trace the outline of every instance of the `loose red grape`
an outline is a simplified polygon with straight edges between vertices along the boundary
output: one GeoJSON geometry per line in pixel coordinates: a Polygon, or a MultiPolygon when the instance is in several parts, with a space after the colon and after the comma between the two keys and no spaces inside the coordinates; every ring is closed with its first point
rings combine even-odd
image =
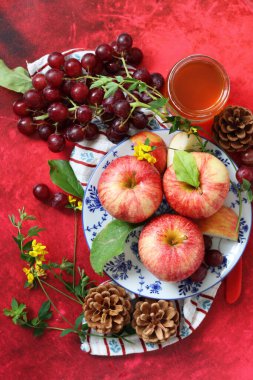
{"type": "Polygon", "coordinates": [[[249,166],[253,166],[253,148],[249,148],[249,149],[241,154],[241,160],[243,164],[249,166]]]}
{"type": "Polygon", "coordinates": [[[36,198],[41,201],[45,201],[49,200],[50,196],[50,191],[47,185],[43,184],[38,184],[33,187],[33,194],[35,197],[36,198]]]}
{"type": "Polygon", "coordinates": [[[212,240],[210,236],[204,235],[203,235],[205,250],[210,250],[212,246],[212,240]]]}
{"type": "Polygon", "coordinates": [[[13,104],[13,110],[16,115],[21,116],[28,116],[30,112],[26,103],[23,99],[17,99],[13,104]]]}
{"type": "Polygon", "coordinates": [[[62,71],[58,69],[53,69],[53,68],[49,70],[48,70],[45,75],[47,81],[50,86],[55,87],[60,87],[63,81],[64,74],[63,71],[62,71]]]}
{"type": "Polygon", "coordinates": [[[66,131],[66,136],[67,140],[71,141],[72,142],[78,142],[83,140],[85,135],[84,128],[84,127],[75,124],[75,125],[70,126],[66,131]]]}
{"type": "Polygon", "coordinates": [[[49,106],[48,111],[49,117],[54,121],[58,122],[67,119],[68,115],[69,114],[68,109],[64,104],[59,102],[55,102],[49,106]]]}
{"type": "Polygon", "coordinates": [[[42,103],[42,99],[40,94],[37,90],[33,89],[31,89],[24,93],[24,100],[28,107],[35,109],[40,108],[42,103]]]}
{"type": "Polygon", "coordinates": [[[113,48],[109,45],[104,43],[98,46],[95,51],[96,56],[102,61],[111,61],[113,58],[113,48]]]}
{"type": "Polygon", "coordinates": [[[116,132],[120,134],[124,134],[122,135],[126,136],[126,134],[129,130],[129,124],[123,120],[119,119],[115,119],[112,123],[111,126],[115,132],[116,132]]]}
{"type": "Polygon", "coordinates": [[[90,123],[85,126],[84,129],[84,137],[88,140],[93,140],[98,136],[99,132],[99,130],[96,124],[90,122],[90,123]]]}
{"type": "Polygon", "coordinates": [[[43,95],[46,101],[51,102],[49,103],[54,102],[60,100],[61,96],[61,94],[58,88],[53,88],[49,86],[47,86],[47,87],[43,89],[43,95]]]}
{"type": "Polygon", "coordinates": [[[206,269],[205,265],[201,264],[199,268],[190,276],[191,280],[195,282],[202,282],[206,276],[207,274],[207,267],[206,269]]]}
{"type": "Polygon", "coordinates": [[[134,112],[131,117],[130,122],[133,126],[134,127],[138,129],[143,129],[147,127],[148,123],[148,118],[144,113],[135,111],[137,112],[134,112]]]}
{"type": "Polygon", "coordinates": [[[60,69],[64,64],[64,57],[61,53],[57,52],[52,52],[48,57],[48,62],[49,66],[53,68],[60,69]]]}
{"type": "Polygon", "coordinates": [[[118,46],[121,51],[130,49],[132,45],[133,41],[132,36],[127,33],[123,33],[118,36],[117,41],[116,41],[118,46]]]}
{"type": "Polygon", "coordinates": [[[139,68],[141,69],[137,69],[133,74],[133,77],[138,80],[142,81],[148,84],[151,82],[151,76],[149,72],[146,68],[139,68]]]}
{"type": "Polygon", "coordinates": [[[81,63],[82,67],[88,72],[92,71],[94,69],[98,62],[97,57],[92,53],[86,53],[82,58],[81,63]]]}
{"type": "Polygon", "coordinates": [[[47,82],[44,74],[39,73],[37,74],[32,78],[32,82],[33,86],[35,89],[40,91],[44,89],[47,85],[47,82]]]}
{"type": "Polygon", "coordinates": [[[86,99],[88,95],[89,91],[88,87],[83,83],[82,82],[78,82],[74,84],[73,84],[71,88],[70,94],[72,99],[77,102],[79,103],[83,103],[86,99]]]}
{"type": "Polygon", "coordinates": [[[221,265],[223,261],[223,257],[220,251],[213,249],[211,250],[207,250],[205,254],[205,260],[206,264],[213,267],[221,265]]]}
{"type": "Polygon", "coordinates": [[[159,73],[152,73],[151,76],[151,86],[157,89],[157,90],[161,90],[164,84],[164,80],[163,76],[159,73]]]}
{"type": "Polygon", "coordinates": [[[113,104],[113,110],[116,116],[117,116],[124,119],[129,115],[131,108],[127,100],[120,100],[113,104]]]}
{"type": "Polygon", "coordinates": [[[242,165],[237,171],[236,173],[236,177],[239,183],[242,183],[243,181],[243,179],[245,179],[252,183],[253,183],[253,167],[246,166],[242,165]]]}
{"type": "Polygon", "coordinates": [[[133,47],[127,52],[126,57],[126,62],[132,65],[139,65],[141,62],[143,58],[143,54],[141,50],[140,49],[136,47],[133,47]]]}
{"type": "Polygon", "coordinates": [[[50,151],[55,152],[60,152],[64,149],[65,145],[65,139],[62,135],[57,133],[52,133],[48,138],[48,147],[50,151]]]}
{"type": "Polygon", "coordinates": [[[51,199],[50,203],[52,207],[57,208],[64,208],[68,203],[68,196],[66,194],[59,192],[55,193],[54,193],[51,199]]]}
{"type": "Polygon", "coordinates": [[[94,105],[101,105],[102,102],[104,97],[104,90],[101,88],[94,88],[89,91],[88,100],[89,104],[94,105]]]}
{"type": "Polygon", "coordinates": [[[37,130],[40,138],[45,141],[47,141],[49,136],[54,132],[55,128],[53,126],[46,122],[43,122],[37,126],[37,130]]]}
{"type": "Polygon", "coordinates": [[[82,72],[82,66],[80,62],[77,59],[73,58],[69,58],[69,59],[65,61],[64,65],[64,69],[66,73],[69,77],[76,77],[81,76],[82,72]]]}
{"type": "Polygon", "coordinates": [[[32,118],[28,117],[23,117],[19,119],[17,126],[19,131],[23,134],[29,136],[33,134],[36,130],[36,126],[33,122],[32,118]]]}
{"type": "Polygon", "coordinates": [[[78,107],[76,114],[76,118],[82,123],[86,123],[92,120],[92,111],[89,107],[85,105],[80,105],[82,106],[78,107]]]}
{"type": "Polygon", "coordinates": [[[117,143],[123,140],[123,139],[127,136],[121,133],[117,133],[119,132],[115,131],[113,127],[110,127],[106,129],[106,135],[109,140],[114,143],[117,143]]]}

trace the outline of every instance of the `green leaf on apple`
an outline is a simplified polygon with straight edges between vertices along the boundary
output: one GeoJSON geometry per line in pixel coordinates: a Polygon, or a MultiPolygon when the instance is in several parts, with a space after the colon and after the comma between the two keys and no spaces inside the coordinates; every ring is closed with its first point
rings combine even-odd
{"type": "Polygon", "coordinates": [[[28,90],[33,87],[32,85],[32,81],[27,70],[26,70],[22,67],[17,67],[13,69],[11,69],[7,66],[6,65],[3,60],[0,59],[0,86],[1,86],[10,90],[21,93],[25,93],[28,90]]]}
{"type": "Polygon", "coordinates": [[[198,188],[200,184],[199,179],[199,171],[197,167],[196,161],[192,153],[190,153],[183,151],[175,151],[174,156],[173,162],[173,166],[176,176],[177,180],[184,182],[196,188],[198,188]]]}
{"type": "Polygon", "coordinates": [[[49,160],[48,163],[50,167],[50,175],[52,182],[58,186],[66,192],[81,199],[83,198],[84,194],[83,188],[82,187],[80,183],[77,179],[75,175],[73,170],[68,161],[64,160],[49,160]]]}
{"type": "Polygon", "coordinates": [[[119,254],[123,253],[125,245],[125,241],[130,232],[135,229],[137,225],[118,220],[113,220],[101,231],[97,235],[93,241],[92,245],[91,250],[90,260],[92,267],[96,273],[102,275],[104,266],[108,261],[119,254]]]}

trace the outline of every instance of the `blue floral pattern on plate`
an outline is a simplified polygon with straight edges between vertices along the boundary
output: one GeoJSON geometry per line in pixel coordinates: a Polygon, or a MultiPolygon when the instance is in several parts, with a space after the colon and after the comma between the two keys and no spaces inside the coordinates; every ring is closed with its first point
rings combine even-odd
{"type": "MultiPolygon", "coordinates": [[[[239,242],[234,242],[223,239],[213,238],[213,244],[215,249],[220,243],[220,250],[224,253],[226,258],[220,267],[213,268],[209,268],[206,278],[201,282],[197,283],[188,279],[178,282],[169,282],[161,281],[148,271],[141,262],[138,252],[138,241],[141,228],[139,227],[132,231],[126,240],[124,252],[107,263],[105,267],[105,273],[120,285],[134,293],[146,297],[158,299],[181,299],[202,293],[223,279],[231,270],[239,259],[245,248],[249,235],[251,227],[251,207],[247,200],[246,196],[242,193],[242,211],[240,223],[239,238],[239,242]]],[[[103,170],[117,157],[133,154],[131,140],[126,140],[109,151],[94,171],[86,189],[84,198],[83,217],[83,222],[85,235],[88,245],[91,246],[92,242],[99,231],[103,228],[113,219],[102,207],[98,197],[97,188],[98,181],[103,170]]],[[[235,173],[236,170],[229,157],[219,148],[210,142],[207,142],[207,148],[222,161],[227,168],[229,172],[232,183],[227,197],[225,201],[225,205],[234,209],[237,214],[239,213],[239,206],[235,173]]],[[[164,198],[161,204],[155,215],[166,213],[175,213],[167,203],[164,198]]],[[[163,129],[155,132],[161,136],[168,145],[174,134],[169,134],[168,131],[163,129]]]]}

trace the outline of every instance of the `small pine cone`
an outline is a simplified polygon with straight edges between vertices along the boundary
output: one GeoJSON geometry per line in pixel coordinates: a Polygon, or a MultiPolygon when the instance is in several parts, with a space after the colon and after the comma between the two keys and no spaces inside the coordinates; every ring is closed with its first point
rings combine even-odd
{"type": "Polygon", "coordinates": [[[175,308],[172,302],[163,300],[158,301],[149,299],[144,299],[146,300],[137,302],[133,316],[132,325],[135,329],[138,336],[144,340],[142,341],[153,343],[161,343],[167,341],[170,337],[176,333],[179,322],[179,313],[175,308]]]}
{"type": "Polygon", "coordinates": [[[95,329],[97,332],[105,334],[113,333],[117,333],[122,330],[124,326],[128,324],[130,321],[131,304],[129,296],[123,288],[110,283],[106,283],[90,289],[84,300],[84,305],[83,307],[85,319],[89,327],[95,329]]]}
{"type": "Polygon", "coordinates": [[[248,149],[253,143],[253,115],[251,111],[243,107],[235,106],[228,106],[219,114],[215,116],[214,121],[213,128],[214,137],[216,141],[220,146],[220,147],[229,152],[244,151],[248,149]]]}

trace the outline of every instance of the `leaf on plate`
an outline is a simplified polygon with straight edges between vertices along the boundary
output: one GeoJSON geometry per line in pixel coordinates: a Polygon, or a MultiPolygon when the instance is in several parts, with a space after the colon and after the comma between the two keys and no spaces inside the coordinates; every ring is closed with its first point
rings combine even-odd
{"type": "Polygon", "coordinates": [[[125,241],[130,232],[138,226],[123,221],[117,220],[112,220],[104,229],[99,232],[92,243],[90,259],[91,264],[95,272],[102,275],[104,266],[109,260],[116,256],[120,254],[124,251],[125,241]]]}
{"type": "Polygon", "coordinates": [[[198,188],[200,184],[199,179],[199,170],[198,170],[195,158],[192,154],[184,151],[175,151],[173,161],[173,166],[176,176],[177,180],[184,182],[196,188],[198,188]]]}
{"type": "Polygon", "coordinates": [[[149,103],[149,105],[151,108],[152,109],[156,109],[161,108],[166,105],[166,104],[168,100],[165,98],[159,98],[156,100],[154,100],[149,103]]]}
{"type": "Polygon", "coordinates": [[[0,86],[16,92],[24,93],[28,90],[33,87],[32,85],[32,81],[27,70],[26,71],[23,67],[19,67],[12,69],[8,68],[4,62],[4,61],[0,59],[0,86]]]}
{"type": "Polygon", "coordinates": [[[83,198],[84,194],[83,188],[82,187],[80,183],[77,179],[75,175],[73,170],[68,161],[64,160],[49,160],[48,163],[50,167],[50,175],[52,182],[58,186],[66,192],[81,199],[83,198]]]}

